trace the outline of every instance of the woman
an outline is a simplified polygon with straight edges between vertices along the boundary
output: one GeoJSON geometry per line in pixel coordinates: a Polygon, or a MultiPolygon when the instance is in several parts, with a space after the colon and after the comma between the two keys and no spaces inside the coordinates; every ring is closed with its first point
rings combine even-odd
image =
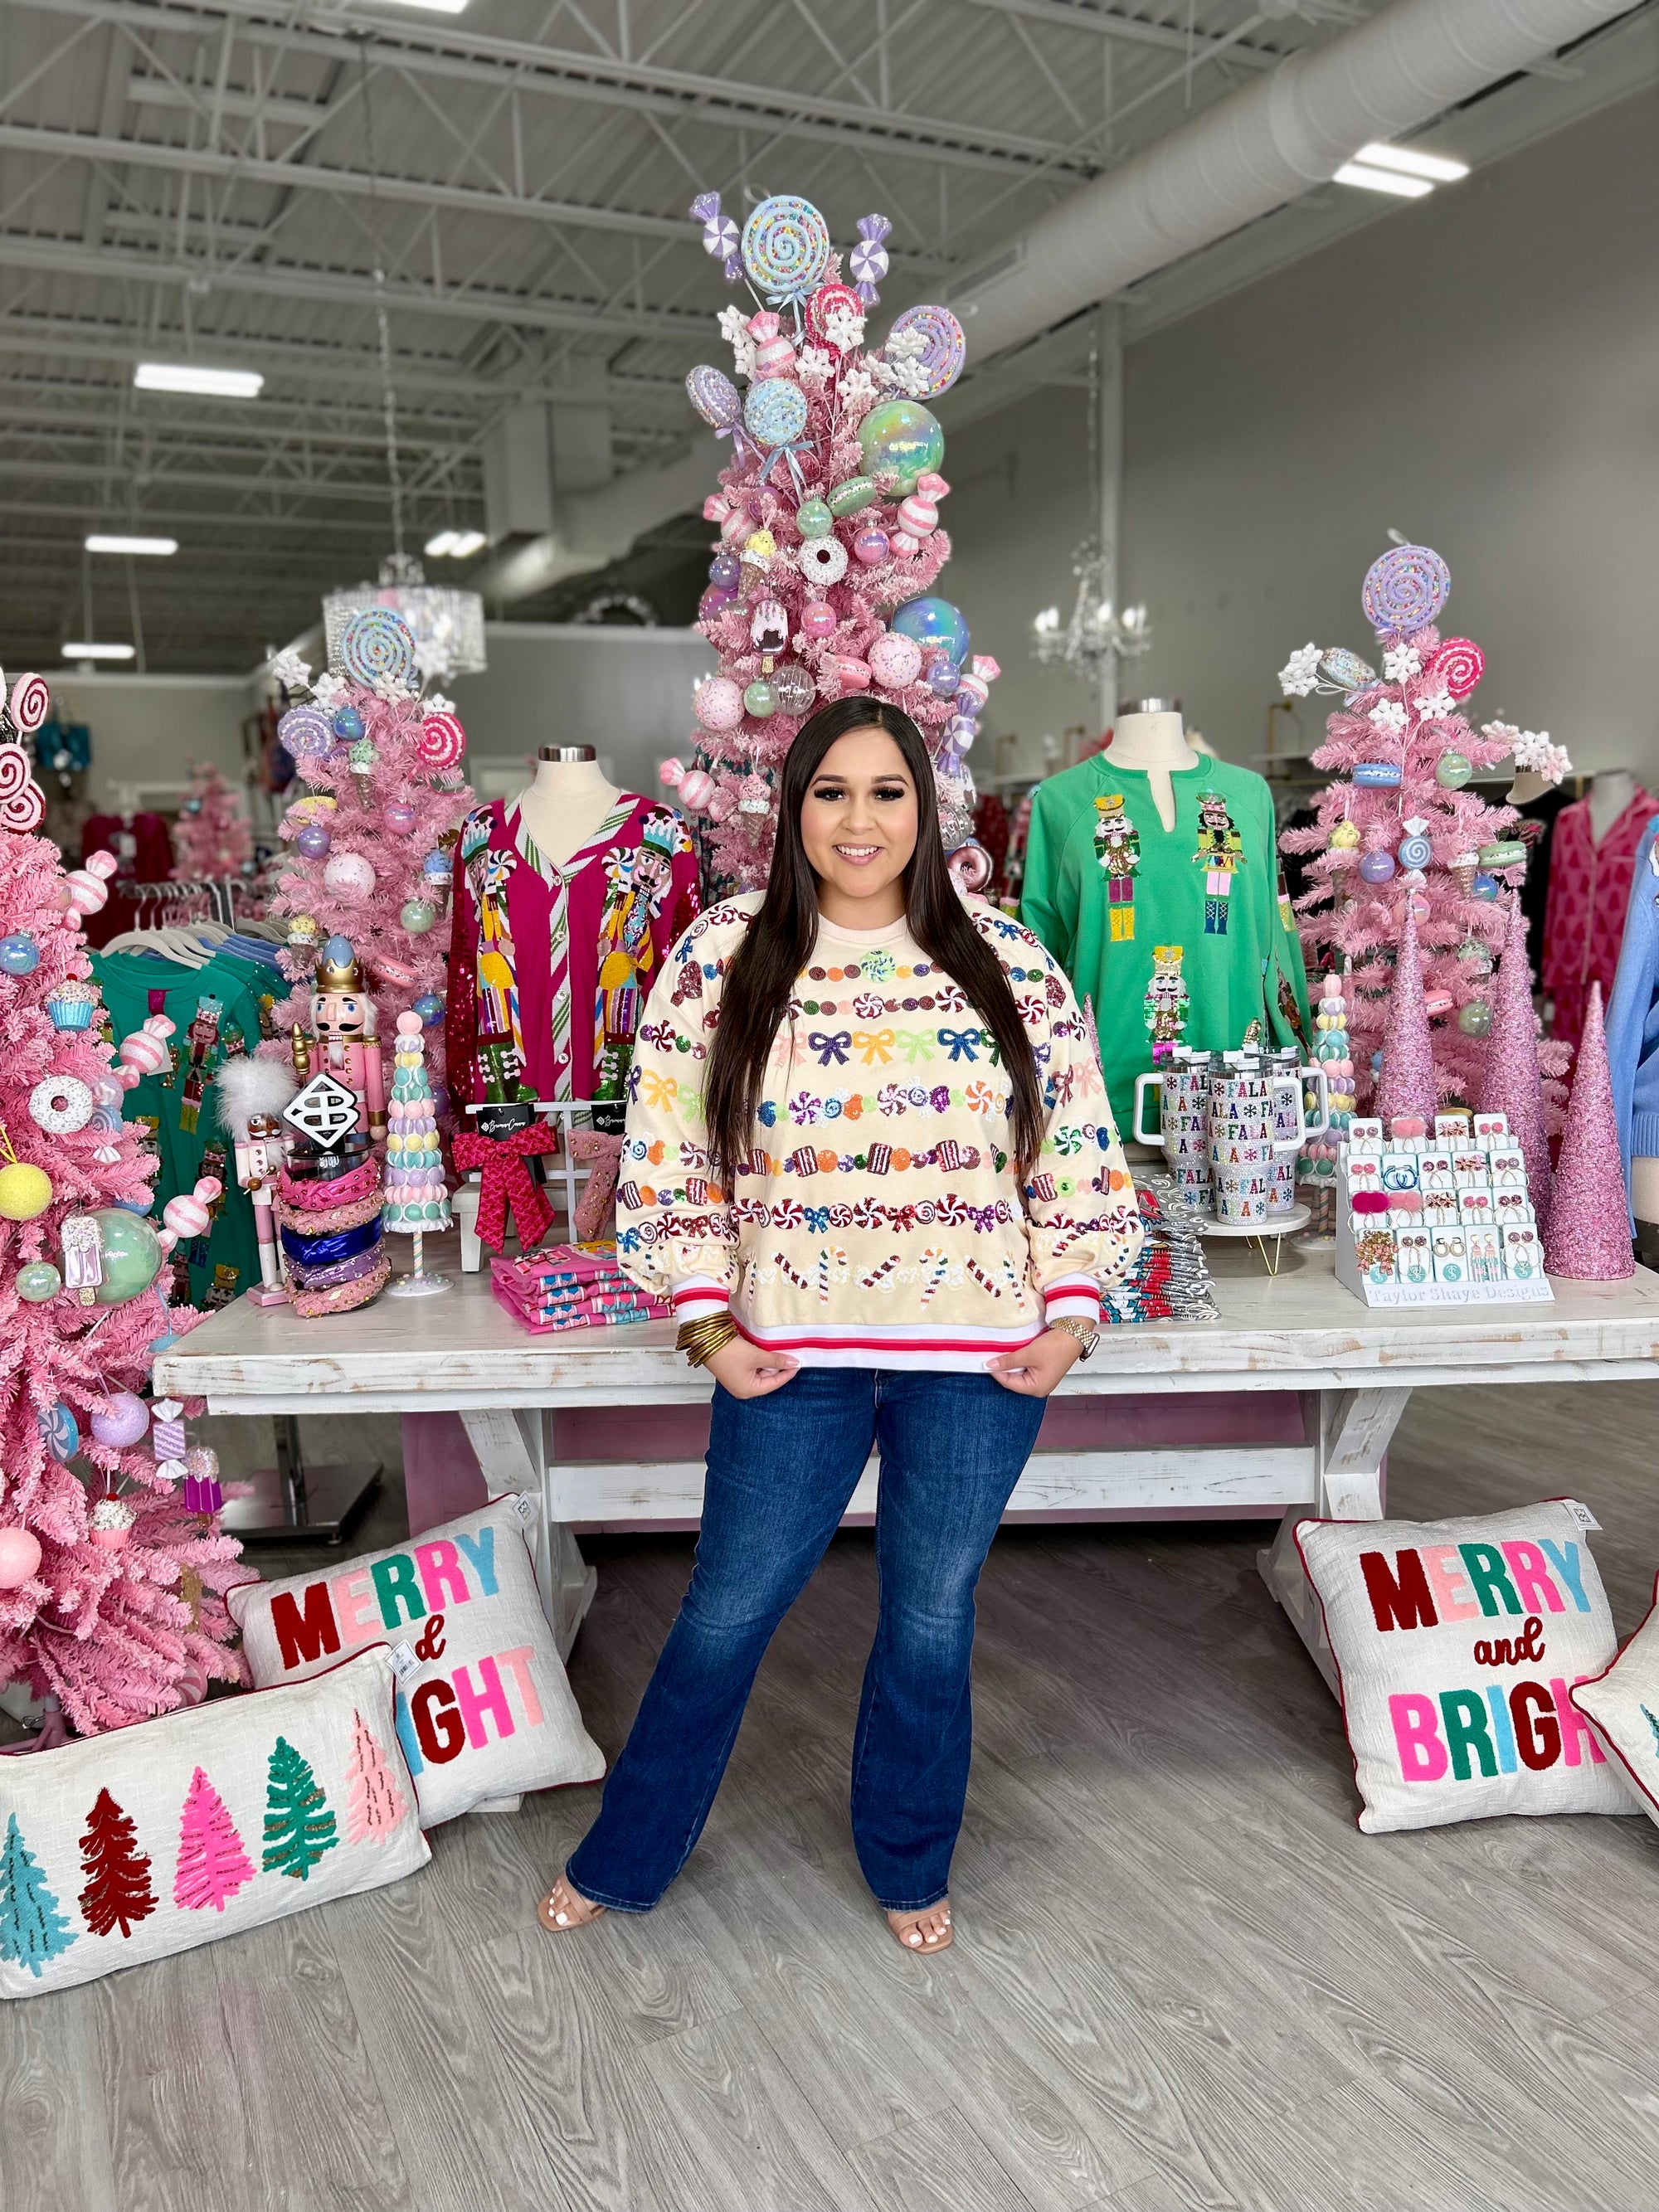
{"type": "Polygon", "coordinates": [[[629,1273],[675,1304],[681,1349],[716,1379],[706,1490],[694,1575],[592,1827],[539,1910],[550,1930],[654,1905],[695,1845],[724,1771],[763,1652],[834,1535],[873,1445],[882,1458],[876,1529],[880,1606],[854,1745],[851,1822],[863,1874],[902,1945],[935,1953],[951,1942],[948,1875],[969,1770],[973,1591],[1006,1504],[1034,1444],[1046,1396],[1095,1340],[1101,1285],[1121,1279],[1140,1243],[1139,1215],[1087,1028],[1063,975],[1029,931],[954,888],[940,842],[931,765],[917,726],[894,705],[856,696],[824,708],[802,727],[786,757],[768,890],[716,905],[688,930],[667,960],[640,1031],[618,1193],[619,1250],[629,1273]]]}

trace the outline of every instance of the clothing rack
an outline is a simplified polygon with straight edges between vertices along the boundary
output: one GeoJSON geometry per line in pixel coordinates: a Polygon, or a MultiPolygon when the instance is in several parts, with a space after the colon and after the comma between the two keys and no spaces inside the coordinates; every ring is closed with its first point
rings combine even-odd
{"type": "Polygon", "coordinates": [[[174,878],[161,882],[125,882],[117,878],[111,886],[137,907],[135,927],[167,927],[193,920],[215,920],[233,929],[236,925],[235,900],[239,884],[238,878],[174,878]],[[158,912],[148,917],[143,909],[155,902],[158,912]]]}

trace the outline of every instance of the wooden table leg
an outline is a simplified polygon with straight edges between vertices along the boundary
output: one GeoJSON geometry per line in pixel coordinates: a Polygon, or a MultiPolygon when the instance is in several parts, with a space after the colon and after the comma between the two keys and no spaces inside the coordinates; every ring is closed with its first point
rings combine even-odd
{"type": "Polygon", "coordinates": [[[1334,1696],[1340,1694],[1337,1674],[1317,1598],[1305,1574],[1293,1534],[1297,1522],[1310,1516],[1364,1521],[1383,1518],[1382,1466],[1389,1445],[1411,1395],[1407,1388],[1321,1390],[1318,1403],[1317,1500],[1311,1516],[1303,1509],[1292,1508],[1285,1516],[1272,1546],[1256,1555],[1259,1571],[1305,1644],[1334,1696]]]}
{"type": "Polygon", "coordinates": [[[464,1413],[461,1418],[482,1469],[488,1493],[520,1492],[533,1500],[535,1511],[528,1530],[542,1604],[562,1660],[567,1659],[597,1588],[597,1571],[585,1562],[571,1528],[552,1519],[551,1413],[539,1409],[464,1413]]]}

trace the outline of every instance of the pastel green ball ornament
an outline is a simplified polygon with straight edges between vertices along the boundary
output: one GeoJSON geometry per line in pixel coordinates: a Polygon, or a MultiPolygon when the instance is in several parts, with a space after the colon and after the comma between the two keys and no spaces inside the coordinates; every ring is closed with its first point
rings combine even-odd
{"type": "Polygon", "coordinates": [[[399,922],[405,931],[413,935],[424,934],[434,927],[436,918],[435,908],[431,902],[422,898],[412,898],[404,902],[399,909],[399,922]]]}
{"type": "Polygon", "coordinates": [[[15,1280],[15,1289],[20,1298],[29,1304],[44,1303],[56,1296],[63,1285],[59,1270],[49,1261],[37,1261],[27,1264],[19,1269],[15,1280]]]}
{"type": "Polygon", "coordinates": [[[94,1292],[94,1304],[108,1307],[125,1303],[148,1289],[160,1271],[163,1255],[157,1232],[146,1219],[116,1206],[94,1210],[89,1217],[98,1228],[102,1281],[94,1292]]]}
{"type": "Polygon", "coordinates": [[[1442,754],[1436,766],[1436,780],[1440,787],[1450,790],[1460,789],[1468,783],[1473,773],[1473,764],[1466,755],[1455,750],[1449,750],[1442,754]]]}
{"type": "Polygon", "coordinates": [[[1459,1011],[1458,1025],[1462,1033],[1471,1037],[1484,1038],[1489,1035],[1492,1024],[1492,1013],[1489,1003],[1481,998],[1468,1000],[1459,1011]]]}
{"type": "Polygon", "coordinates": [[[865,470],[902,495],[913,492],[920,475],[939,470],[944,458],[945,435],[934,416],[918,402],[905,397],[879,403],[861,419],[858,433],[865,470]]]}
{"type": "Polygon", "coordinates": [[[827,501],[820,497],[813,496],[803,500],[797,509],[796,522],[803,538],[811,539],[828,536],[833,531],[835,517],[827,501]]]}
{"type": "Polygon", "coordinates": [[[754,720],[767,720],[776,714],[779,703],[777,692],[771,682],[763,677],[750,683],[743,692],[745,712],[754,720]]]}

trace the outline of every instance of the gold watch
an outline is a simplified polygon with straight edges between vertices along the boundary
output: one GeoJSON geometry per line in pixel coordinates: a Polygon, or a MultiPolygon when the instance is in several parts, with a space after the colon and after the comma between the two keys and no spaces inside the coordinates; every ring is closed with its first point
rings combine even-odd
{"type": "Polygon", "coordinates": [[[1057,1318],[1049,1326],[1071,1336],[1079,1345],[1079,1363],[1086,1362],[1093,1353],[1098,1342],[1099,1332],[1096,1327],[1080,1318],[1068,1316],[1057,1318]]]}

